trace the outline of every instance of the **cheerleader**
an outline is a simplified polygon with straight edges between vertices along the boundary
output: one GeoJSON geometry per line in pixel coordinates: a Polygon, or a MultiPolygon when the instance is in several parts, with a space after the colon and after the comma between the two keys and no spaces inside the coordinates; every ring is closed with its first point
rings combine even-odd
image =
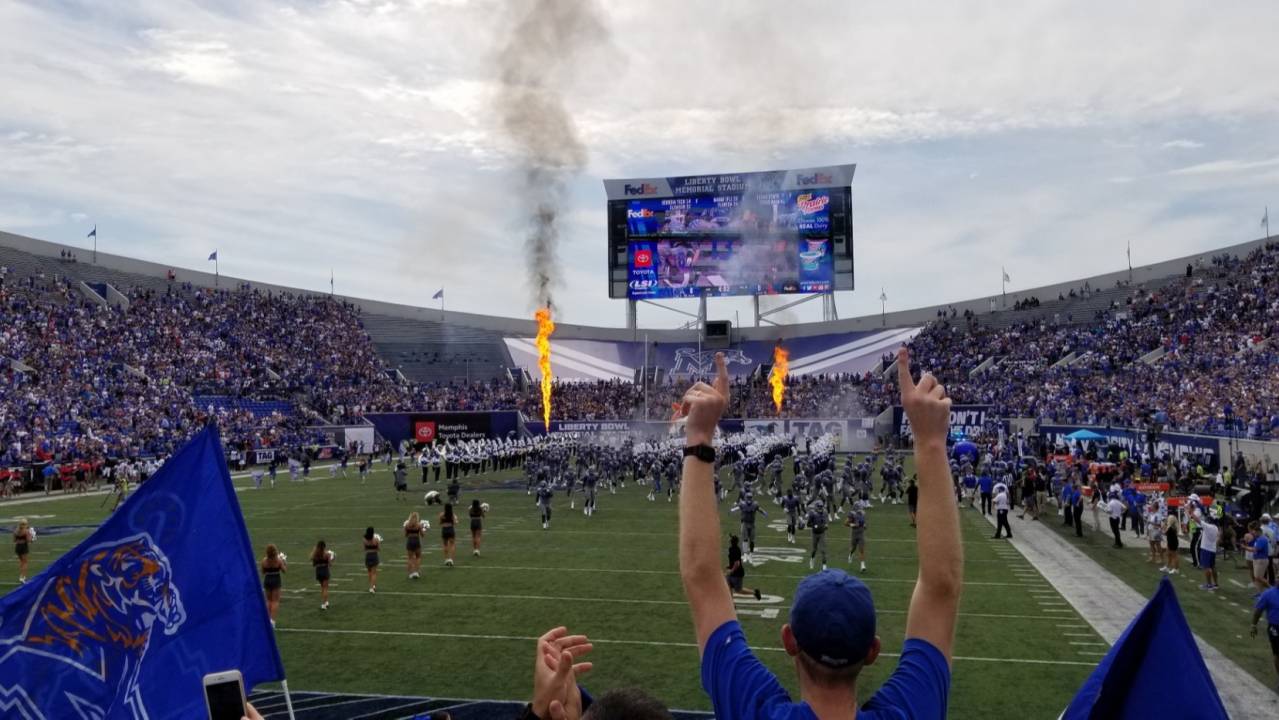
{"type": "Polygon", "coordinates": [[[406,541],[408,579],[420,579],[421,553],[421,536],[424,528],[418,512],[413,511],[403,525],[406,541]]]}
{"type": "Polygon", "coordinates": [[[381,538],[374,530],[372,526],[366,528],[362,542],[365,553],[365,564],[367,572],[370,593],[376,593],[376,582],[379,563],[379,553],[381,538]]]}
{"type": "Polygon", "coordinates": [[[13,535],[15,550],[19,565],[19,584],[25,583],[29,560],[30,544],[34,542],[36,533],[25,518],[20,518],[16,529],[13,535]]]}
{"type": "Polygon", "coordinates": [[[444,563],[447,567],[452,567],[454,563],[455,545],[455,519],[452,503],[445,503],[443,512],[439,516],[439,521],[441,528],[443,549],[443,553],[445,558],[444,563]]]}
{"type": "Polygon", "coordinates": [[[320,610],[327,610],[329,606],[328,596],[331,573],[331,565],[335,558],[335,554],[327,549],[326,542],[321,539],[317,543],[311,555],[311,561],[314,568],[316,581],[320,584],[321,603],[320,610]]]}
{"type": "Polygon", "coordinates": [[[469,510],[470,522],[470,528],[473,546],[473,556],[480,557],[480,552],[483,528],[483,519],[486,515],[487,509],[487,505],[482,505],[478,499],[473,500],[469,510]]]}
{"type": "Polygon", "coordinates": [[[263,584],[268,612],[273,628],[275,625],[275,617],[279,606],[282,589],[282,576],[287,568],[284,556],[273,543],[266,546],[266,555],[259,565],[263,576],[263,584]]]}

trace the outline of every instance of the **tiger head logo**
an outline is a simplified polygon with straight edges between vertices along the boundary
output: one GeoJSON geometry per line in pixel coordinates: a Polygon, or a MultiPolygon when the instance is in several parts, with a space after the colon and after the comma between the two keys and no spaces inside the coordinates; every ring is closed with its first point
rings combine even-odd
{"type": "MultiPolygon", "coordinates": [[[[49,665],[48,677],[78,678],[74,697],[80,716],[92,717],[89,707],[100,711],[121,691],[133,698],[129,705],[145,717],[136,685],[136,675],[154,631],[173,636],[187,619],[178,588],[174,584],[169,560],[146,533],[87,548],[76,562],[46,580],[25,618],[4,618],[0,627],[0,674],[8,662],[49,665]],[[67,676],[67,664],[82,672],[67,676]]],[[[47,693],[34,709],[33,717],[60,717],[58,693],[47,693]]],[[[0,704],[6,693],[0,687],[0,704]]]]}

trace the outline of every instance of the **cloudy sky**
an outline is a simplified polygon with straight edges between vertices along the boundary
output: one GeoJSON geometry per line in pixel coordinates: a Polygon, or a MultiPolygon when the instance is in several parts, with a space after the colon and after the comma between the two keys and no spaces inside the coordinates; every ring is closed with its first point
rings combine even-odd
{"type": "MultiPolygon", "coordinates": [[[[997,293],[1001,263],[1019,288],[1122,268],[1128,242],[1138,264],[1258,237],[1263,205],[1279,210],[1279,5],[1271,0],[1116,2],[856,2],[648,0],[598,3],[600,31],[547,74],[562,95],[588,156],[568,183],[556,298],[565,321],[614,325],[624,323],[624,302],[606,300],[603,178],[724,172],[855,162],[856,292],[839,295],[840,316],[878,313],[881,286],[892,310],[997,293]]],[[[331,267],[341,293],[422,305],[442,286],[450,309],[525,317],[532,308],[523,252],[527,207],[520,202],[521,150],[502,130],[495,108],[503,93],[498,59],[530,5],[517,0],[149,1],[0,0],[0,229],[79,245],[96,222],[102,250],[201,270],[217,248],[223,273],[326,291],[331,267]]],[[[669,327],[682,317],[645,307],[642,323],[669,327]]],[[[746,303],[717,299],[710,314],[729,318],[746,303]]],[[[796,308],[792,319],[816,319],[818,306],[796,308]]]]}

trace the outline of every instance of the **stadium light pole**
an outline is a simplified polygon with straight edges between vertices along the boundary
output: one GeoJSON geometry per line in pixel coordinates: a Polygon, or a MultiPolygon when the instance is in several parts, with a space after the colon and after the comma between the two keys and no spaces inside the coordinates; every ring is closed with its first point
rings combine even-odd
{"type": "Polygon", "coordinates": [[[881,294],[880,298],[881,302],[881,326],[886,328],[886,305],[887,297],[883,288],[881,286],[881,294]]]}

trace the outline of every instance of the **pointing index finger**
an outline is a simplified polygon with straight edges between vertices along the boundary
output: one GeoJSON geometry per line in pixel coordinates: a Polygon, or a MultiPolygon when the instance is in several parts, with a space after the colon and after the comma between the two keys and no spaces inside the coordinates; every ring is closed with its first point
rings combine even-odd
{"type": "Polygon", "coordinates": [[[898,350],[897,358],[899,385],[903,393],[909,390],[913,390],[915,386],[910,370],[910,365],[909,350],[904,346],[898,350]]]}
{"type": "Polygon", "coordinates": [[[729,382],[725,356],[723,353],[716,353],[715,357],[716,375],[714,386],[715,390],[727,400],[729,389],[729,382]]]}

